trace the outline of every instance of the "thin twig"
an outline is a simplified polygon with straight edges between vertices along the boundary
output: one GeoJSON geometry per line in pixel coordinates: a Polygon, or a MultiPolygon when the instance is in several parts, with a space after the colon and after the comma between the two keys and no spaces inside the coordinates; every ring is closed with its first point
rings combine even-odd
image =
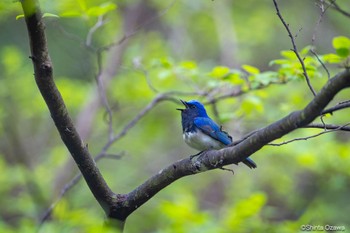
{"type": "Polygon", "coordinates": [[[328,80],[332,77],[331,76],[330,73],[328,69],[324,63],[319,57],[316,52],[315,52],[313,48],[311,48],[310,51],[316,58],[321,65],[324,69],[326,71],[328,80]]]}
{"type": "Polygon", "coordinates": [[[97,21],[96,24],[92,27],[90,29],[86,37],[85,44],[86,47],[91,47],[92,45],[92,38],[94,33],[101,27],[105,24],[104,17],[102,14],[101,16],[99,16],[97,21]]]}
{"type": "Polygon", "coordinates": [[[350,106],[350,100],[349,100],[347,101],[346,101],[339,103],[336,105],[330,108],[323,110],[321,114],[323,115],[328,114],[333,114],[333,112],[347,108],[349,108],[350,106]]]}
{"type": "Polygon", "coordinates": [[[317,134],[306,137],[299,138],[295,138],[291,140],[285,141],[281,143],[269,143],[266,145],[275,146],[280,146],[291,143],[292,142],[303,140],[306,140],[317,137],[324,134],[336,131],[338,131],[347,126],[350,125],[350,123],[345,124],[336,128],[323,131],[317,134]]]}
{"type": "Polygon", "coordinates": [[[336,10],[345,16],[350,17],[350,13],[340,8],[338,4],[337,4],[335,0],[331,1],[330,0],[330,5],[334,7],[332,8],[336,10]]]}
{"type": "Polygon", "coordinates": [[[199,93],[188,92],[172,91],[170,92],[160,93],[130,121],[121,131],[107,142],[103,148],[102,151],[104,153],[108,150],[110,146],[124,136],[125,136],[128,131],[137,124],[137,122],[149,112],[159,103],[163,101],[168,100],[176,102],[178,102],[178,100],[174,97],[172,96],[191,95],[195,95],[199,93]]]}
{"type": "Polygon", "coordinates": [[[293,49],[290,49],[294,52],[298,59],[301,65],[303,70],[303,74],[306,80],[308,86],[313,95],[316,96],[316,93],[312,86],[306,70],[306,68],[303,60],[300,56],[298,52],[296,44],[293,36],[289,28],[289,26],[285,21],[280,13],[276,0],[273,0],[275,8],[277,12],[277,14],[281,21],[287,31],[288,35],[290,38],[292,43],[293,49]]]}
{"type": "MultiPolygon", "coordinates": [[[[45,222],[51,217],[53,210],[58,204],[67,192],[72,188],[81,180],[83,174],[79,173],[72,179],[67,183],[64,186],[61,190],[59,195],[56,199],[45,212],[41,218],[39,222],[39,226],[38,227],[40,228],[44,222],[45,222]]],[[[97,162],[103,158],[108,158],[119,159],[124,155],[123,151],[121,154],[113,155],[107,154],[103,154],[101,153],[94,158],[95,162],[97,162]]]]}
{"type": "Polygon", "coordinates": [[[342,126],[331,124],[324,124],[326,125],[322,124],[316,123],[312,123],[308,125],[301,128],[318,128],[326,130],[338,129],[336,130],[340,131],[350,131],[350,127],[348,126],[342,126]]]}
{"type": "Polygon", "coordinates": [[[322,123],[324,129],[326,130],[326,124],[323,118],[324,116],[325,115],[320,115],[320,120],[322,123]]]}
{"type": "Polygon", "coordinates": [[[310,45],[314,46],[316,38],[316,33],[318,28],[321,23],[325,13],[329,7],[329,6],[328,4],[325,8],[324,3],[322,0],[319,5],[318,3],[318,7],[320,8],[321,12],[319,17],[317,21],[313,32],[312,39],[312,44],[310,45]]]}
{"type": "MultiPolygon", "coordinates": [[[[221,94],[220,96],[214,98],[212,96],[209,101],[205,102],[204,101],[204,105],[208,104],[212,104],[224,99],[235,97],[243,95],[253,90],[258,90],[266,88],[270,86],[271,85],[275,84],[279,85],[286,84],[286,82],[270,82],[266,85],[262,84],[257,87],[253,89],[250,89],[249,87],[248,91],[244,90],[241,89],[243,88],[235,88],[230,91],[226,93],[221,94]]],[[[209,93],[205,94],[202,96],[208,96],[211,94],[209,93]]],[[[213,88],[212,93],[214,90],[213,88]]]]}
{"type": "Polygon", "coordinates": [[[101,101],[104,106],[108,117],[107,121],[108,125],[108,136],[109,140],[113,138],[114,131],[113,130],[113,114],[112,110],[108,101],[108,97],[107,96],[106,91],[102,78],[102,68],[100,64],[101,64],[101,55],[99,51],[97,55],[98,70],[98,74],[96,75],[96,79],[98,88],[98,92],[100,96],[101,101]]]}
{"type": "Polygon", "coordinates": [[[141,58],[139,57],[135,57],[137,58],[133,59],[133,64],[134,68],[135,68],[141,72],[144,76],[148,86],[154,93],[158,93],[159,92],[153,85],[149,77],[149,73],[147,69],[142,65],[141,58]]]}
{"type": "MultiPolygon", "coordinates": [[[[152,17],[136,27],[131,33],[122,37],[118,42],[102,47],[97,50],[97,55],[98,73],[96,77],[99,92],[102,102],[105,107],[108,118],[107,123],[108,121],[108,137],[109,139],[107,144],[117,141],[113,138],[120,138],[118,136],[114,137],[113,124],[113,114],[107,98],[105,88],[103,82],[101,79],[102,67],[101,63],[102,52],[109,49],[114,46],[118,46],[126,40],[133,36],[137,33],[145,26],[153,22],[157,19],[166,14],[169,9],[174,5],[177,0],[173,0],[165,9],[158,14],[152,17]]],[[[98,28],[104,24],[103,17],[100,17],[97,23],[90,30],[87,37],[86,42],[87,45],[91,44],[92,35],[98,28]]]]}
{"type": "Polygon", "coordinates": [[[107,50],[114,46],[117,46],[124,42],[126,40],[135,35],[144,27],[149,24],[153,23],[153,22],[167,13],[177,1],[178,0],[173,0],[169,5],[158,14],[145,21],[136,27],[132,32],[128,34],[124,34],[119,40],[115,42],[100,48],[102,50],[107,50]]]}
{"type": "Polygon", "coordinates": [[[320,1],[322,2],[318,5],[321,11],[320,15],[315,26],[312,37],[312,46],[310,50],[311,53],[315,56],[318,61],[322,66],[326,72],[327,74],[328,80],[331,78],[330,73],[328,69],[323,62],[319,57],[315,51],[314,49],[314,45],[316,40],[316,33],[319,26],[320,25],[325,14],[330,5],[324,6],[324,1],[320,1]]]}
{"type": "Polygon", "coordinates": [[[82,175],[83,174],[79,173],[72,179],[67,183],[64,186],[61,190],[59,195],[56,199],[45,212],[41,218],[40,219],[38,226],[39,229],[42,225],[44,223],[50,218],[51,218],[53,210],[58,204],[66,193],[68,191],[79,182],[79,181],[82,177],[82,175]]]}

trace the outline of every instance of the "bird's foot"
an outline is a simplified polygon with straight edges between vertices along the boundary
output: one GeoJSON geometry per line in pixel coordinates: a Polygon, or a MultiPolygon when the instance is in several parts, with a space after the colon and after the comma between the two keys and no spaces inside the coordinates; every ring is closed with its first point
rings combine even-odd
{"type": "Polygon", "coordinates": [[[231,169],[226,168],[222,167],[218,168],[225,171],[233,172],[232,173],[234,176],[234,171],[231,169]]]}
{"type": "Polygon", "coordinates": [[[201,151],[194,155],[191,155],[190,158],[191,160],[196,157],[199,157],[196,159],[200,159],[205,153],[206,152],[210,150],[204,150],[202,151],[201,151]]]}
{"type": "Polygon", "coordinates": [[[194,155],[192,155],[190,156],[190,160],[191,160],[196,157],[198,156],[199,159],[202,154],[202,152],[203,152],[205,151],[200,151],[200,152],[194,155]]]}
{"type": "Polygon", "coordinates": [[[190,156],[191,161],[194,157],[200,156],[202,153],[202,151],[198,152],[197,154],[193,155],[190,156]]]}

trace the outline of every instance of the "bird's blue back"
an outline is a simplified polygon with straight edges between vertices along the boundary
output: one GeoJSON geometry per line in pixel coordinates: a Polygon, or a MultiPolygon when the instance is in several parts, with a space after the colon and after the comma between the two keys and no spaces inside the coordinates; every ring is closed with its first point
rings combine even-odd
{"type": "MultiPolygon", "coordinates": [[[[181,111],[183,132],[186,143],[193,147],[197,149],[203,150],[210,149],[219,149],[224,147],[232,143],[232,137],[226,132],[222,130],[220,126],[216,123],[208,116],[204,107],[200,102],[195,100],[192,100],[187,102],[181,101],[186,107],[186,109],[177,109],[181,111]]],[[[241,161],[251,168],[256,168],[256,164],[249,158],[241,161]]]]}
{"type": "Polygon", "coordinates": [[[230,145],[228,144],[232,143],[232,139],[226,132],[222,131],[220,127],[211,119],[208,117],[195,117],[194,120],[194,125],[208,135],[214,139],[219,141],[225,145],[230,145]]]}

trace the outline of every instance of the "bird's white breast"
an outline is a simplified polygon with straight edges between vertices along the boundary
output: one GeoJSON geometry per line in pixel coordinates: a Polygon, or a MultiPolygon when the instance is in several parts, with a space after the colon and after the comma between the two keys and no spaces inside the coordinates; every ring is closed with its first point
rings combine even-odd
{"type": "Polygon", "coordinates": [[[198,130],[196,131],[198,132],[186,132],[183,134],[183,138],[186,143],[191,147],[201,151],[211,149],[220,149],[224,147],[224,144],[203,133],[202,131],[198,130]]]}

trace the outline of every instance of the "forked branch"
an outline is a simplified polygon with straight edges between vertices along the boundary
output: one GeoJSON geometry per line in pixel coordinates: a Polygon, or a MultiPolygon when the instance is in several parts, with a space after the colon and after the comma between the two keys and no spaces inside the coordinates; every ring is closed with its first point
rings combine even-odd
{"type": "Polygon", "coordinates": [[[178,161],[166,167],[129,193],[125,194],[116,194],[111,191],[100,172],[90,154],[87,147],[82,141],[74,126],[66,108],[65,104],[53,80],[52,67],[48,51],[45,33],[38,2],[34,0],[22,0],[21,3],[24,11],[30,42],[31,52],[31,56],[34,68],[36,83],[49,109],[50,113],[63,141],[70,152],[90,189],[96,199],[104,210],[107,216],[112,219],[118,220],[121,229],[127,217],[165,187],[169,185],[178,179],[187,176],[214,169],[221,169],[224,165],[236,164],[253,154],[272,141],[281,137],[296,129],[307,125],[320,115],[325,108],[337,93],[343,89],[350,86],[350,71],[346,70],[338,74],[327,83],[323,88],[303,110],[293,112],[282,119],[262,129],[258,130],[239,143],[220,150],[205,151],[198,156],[178,161]]]}

